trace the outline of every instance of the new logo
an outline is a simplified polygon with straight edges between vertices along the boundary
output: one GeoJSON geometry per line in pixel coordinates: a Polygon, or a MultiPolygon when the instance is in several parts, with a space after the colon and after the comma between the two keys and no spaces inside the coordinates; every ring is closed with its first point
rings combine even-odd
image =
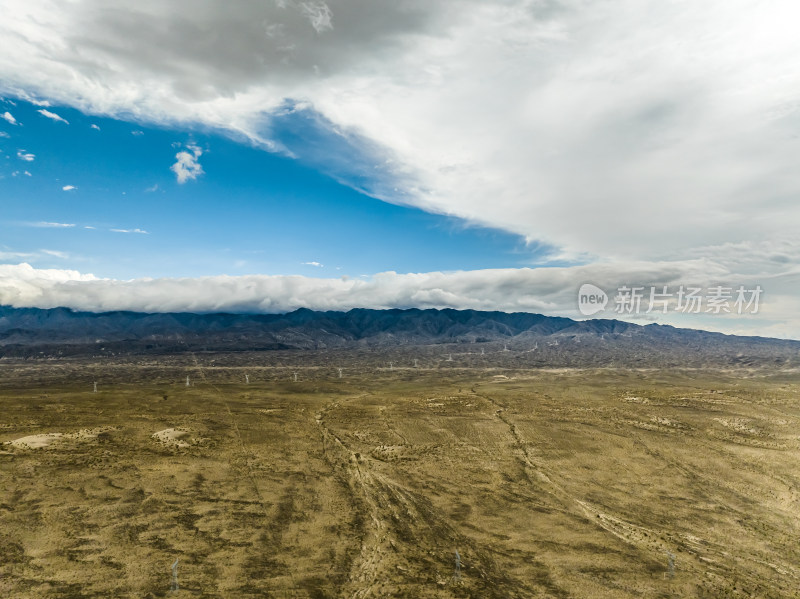
{"type": "Polygon", "coordinates": [[[578,304],[579,310],[583,315],[588,316],[595,314],[605,309],[608,302],[608,296],[603,290],[594,285],[589,283],[584,283],[580,288],[578,294],[578,304]]]}

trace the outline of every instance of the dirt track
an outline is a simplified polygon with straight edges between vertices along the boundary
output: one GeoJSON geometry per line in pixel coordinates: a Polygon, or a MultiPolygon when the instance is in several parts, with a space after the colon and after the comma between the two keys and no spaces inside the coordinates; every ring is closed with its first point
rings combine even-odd
{"type": "Polygon", "coordinates": [[[147,383],[128,382],[133,367],[92,373],[103,381],[98,394],[78,385],[68,363],[42,369],[39,384],[25,383],[30,368],[14,378],[14,365],[4,366],[0,452],[0,592],[3,597],[505,597],[795,596],[800,585],[797,542],[800,477],[800,386],[794,373],[736,372],[578,371],[441,372],[404,369],[340,379],[324,370],[308,370],[297,384],[287,372],[249,370],[250,385],[243,384],[240,371],[195,362],[187,367],[195,384],[185,387],[185,373],[147,365],[147,383]],[[51,435],[41,448],[8,443],[31,435],[51,435]],[[169,593],[170,565],[178,557],[181,591],[169,593]],[[454,551],[462,556],[461,580],[454,580],[454,551]],[[668,552],[675,555],[675,577],[668,577],[668,552]]]}

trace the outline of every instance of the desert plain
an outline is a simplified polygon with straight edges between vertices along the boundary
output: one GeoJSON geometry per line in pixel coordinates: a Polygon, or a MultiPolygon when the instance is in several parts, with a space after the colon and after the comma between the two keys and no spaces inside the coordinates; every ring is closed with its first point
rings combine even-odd
{"type": "Polygon", "coordinates": [[[209,353],[166,356],[0,360],[0,598],[157,597],[308,598],[747,597],[799,597],[800,590],[800,372],[792,368],[524,368],[486,365],[438,351],[414,362],[409,355],[375,355],[344,351],[209,353]],[[177,591],[173,587],[171,567],[177,559],[177,591]]]}

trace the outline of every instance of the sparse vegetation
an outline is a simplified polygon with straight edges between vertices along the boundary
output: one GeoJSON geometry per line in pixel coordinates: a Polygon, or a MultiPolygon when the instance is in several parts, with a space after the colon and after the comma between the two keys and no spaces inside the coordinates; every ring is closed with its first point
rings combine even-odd
{"type": "Polygon", "coordinates": [[[799,594],[800,416],[798,372],[778,369],[696,370],[486,368],[420,361],[364,352],[261,352],[103,361],[55,360],[0,361],[0,597],[475,597],[793,597],[799,594]],[[170,564],[180,558],[180,590],[170,593],[170,564]],[[456,548],[462,560],[460,581],[452,578],[456,548]],[[22,438],[47,439],[41,446],[11,442],[22,438]],[[102,381],[96,394],[85,381],[102,381]],[[674,554],[674,576],[670,576],[668,554],[674,554]]]}

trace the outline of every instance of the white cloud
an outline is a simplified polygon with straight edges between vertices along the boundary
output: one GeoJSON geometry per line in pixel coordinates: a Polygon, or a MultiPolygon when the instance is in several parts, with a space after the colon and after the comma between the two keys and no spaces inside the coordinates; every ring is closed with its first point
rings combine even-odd
{"type": "MultiPolygon", "coordinates": [[[[42,249],[34,251],[14,251],[0,250],[0,260],[18,261],[19,260],[32,261],[47,260],[54,257],[62,259],[67,259],[71,256],[65,252],[55,250],[42,249]]],[[[0,270],[2,270],[2,265],[0,265],[0,270]]]]}
{"type": "Polygon", "coordinates": [[[29,305],[34,306],[40,301],[47,301],[46,297],[64,293],[70,284],[87,282],[95,279],[94,275],[85,275],[76,271],[56,269],[36,269],[26,263],[16,265],[0,264],[0,298],[12,305],[18,306],[29,305]]]}
{"type": "Polygon", "coordinates": [[[178,161],[169,168],[176,174],[177,182],[182,184],[189,180],[193,180],[200,176],[204,171],[198,161],[203,152],[197,145],[187,145],[188,152],[184,150],[179,152],[175,156],[178,161]]]}
{"type": "Polygon", "coordinates": [[[90,127],[91,129],[100,130],[100,128],[99,126],[95,124],[91,124],[90,127]]]}
{"type": "Polygon", "coordinates": [[[45,255],[54,257],[62,259],[69,259],[69,254],[65,252],[54,250],[43,249],[39,251],[45,255]]]}
{"type": "Polygon", "coordinates": [[[15,118],[10,112],[7,111],[0,115],[0,118],[2,118],[12,125],[17,125],[18,123],[15,118]]]}
{"type": "Polygon", "coordinates": [[[0,138],[9,138],[10,136],[7,132],[3,131],[0,131],[0,138]]]}
{"type": "Polygon", "coordinates": [[[71,223],[65,223],[42,221],[38,221],[40,222],[29,223],[29,226],[40,228],[69,228],[77,226],[71,223]]]}
{"type": "Polygon", "coordinates": [[[136,137],[142,136],[144,135],[144,131],[140,130],[133,130],[135,131],[131,131],[131,134],[134,136],[138,136],[136,137]]]}
{"type": "Polygon", "coordinates": [[[25,152],[27,151],[22,149],[17,151],[17,157],[22,160],[29,162],[31,162],[35,160],[35,155],[31,153],[25,152]]]}
{"type": "MultiPolygon", "coordinates": [[[[738,333],[800,338],[800,301],[792,290],[800,276],[800,269],[791,269],[769,280],[729,272],[721,265],[703,259],[676,263],[630,262],[621,268],[602,265],[537,269],[508,269],[400,274],[392,272],[379,273],[367,279],[253,275],[191,278],[120,280],[102,280],[74,271],[39,271],[27,265],[0,265],[0,305],[48,307],[65,306],[83,310],[196,311],[284,312],[301,307],[322,310],[347,310],[355,307],[386,308],[445,308],[533,312],[577,318],[577,290],[583,282],[591,282],[611,293],[623,284],[697,284],[707,286],[726,283],[748,285],[761,284],[765,290],[759,313],[751,316],[654,314],[637,321],[643,324],[653,320],[666,324],[738,333]]],[[[612,313],[602,313],[603,318],[619,316],[612,313]]]]}
{"type": "MultiPolygon", "coordinates": [[[[19,98],[36,106],[45,107],[51,106],[50,102],[46,100],[38,98],[28,93],[24,90],[19,90],[14,94],[19,96],[19,98]]],[[[14,106],[17,104],[9,100],[4,100],[14,106]]]]}
{"type": "MultiPolygon", "coordinates": [[[[0,250],[0,260],[29,260],[36,257],[36,255],[32,253],[28,252],[21,252],[0,250]]],[[[0,265],[0,269],[2,269],[2,265],[0,265]]]]}
{"type": "Polygon", "coordinates": [[[123,233],[127,234],[131,233],[140,234],[150,234],[145,230],[143,230],[139,228],[131,229],[123,229],[114,228],[110,229],[110,231],[118,233],[123,233]]]}
{"type": "Polygon", "coordinates": [[[69,124],[67,120],[57,114],[52,112],[45,109],[41,109],[37,111],[37,112],[46,117],[50,119],[58,122],[62,122],[66,124],[69,124]]]}
{"type": "Polygon", "coordinates": [[[151,193],[157,191],[159,188],[158,184],[154,184],[153,186],[149,187],[144,190],[147,193],[151,193]]]}
{"type": "Polygon", "coordinates": [[[301,10],[308,19],[315,31],[318,33],[333,29],[332,20],[332,12],[328,5],[322,0],[306,1],[300,3],[301,10]]]}
{"type": "Polygon", "coordinates": [[[66,185],[62,187],[63,192],[64,191],[69,191],[77,189],[75,186],[71,185],[66,185]]]}
{"type": "Polygon", "coordinates": [[[786,200],[800,192],[792,158],[800,121],[796,63],[800,41],[788,24],[799,8],[789,0],[767,4],[720,0],[695,4],[617,0],[588,4],[576,0],[489,2],[444,0],[435,3],[411,0],[371,10],[366,0],[335,4],[336,27],[328,30],[331,8],[321,2],[245,3],[232,8],[227,2],[208,2],[200,10],[189,0],[110,10],[99,0],[77,3],[9,6],[0,28],[0,35],[12,40],[0,62],[0,79],[36,94],[89,111],[168,123],[197,121],[246,135],[268,147],[281,147],[269,134],[269,117],[290,97],[318,110],[339,133],[356,132],[385,150],[390,181],[373,181],[366,189],[385,199],[494,226],[554,245],[565,255],[623,259],[632,254],[655,259],[702,245],[769,237],[800,223],[800,205],[786,200]],[[181,36],[180,31],[208,31],[202,40],[181,36]],[[746,51],[739,40],[753,40],[746,51]]]}
{"type": "Polygon", "coordinates": [[[320,263],[316,261],[311,261],[307,262],[302,262],[301,264],[303,265],[307,265],[317,267],[323,267],[323,264],[320,263]]]}

